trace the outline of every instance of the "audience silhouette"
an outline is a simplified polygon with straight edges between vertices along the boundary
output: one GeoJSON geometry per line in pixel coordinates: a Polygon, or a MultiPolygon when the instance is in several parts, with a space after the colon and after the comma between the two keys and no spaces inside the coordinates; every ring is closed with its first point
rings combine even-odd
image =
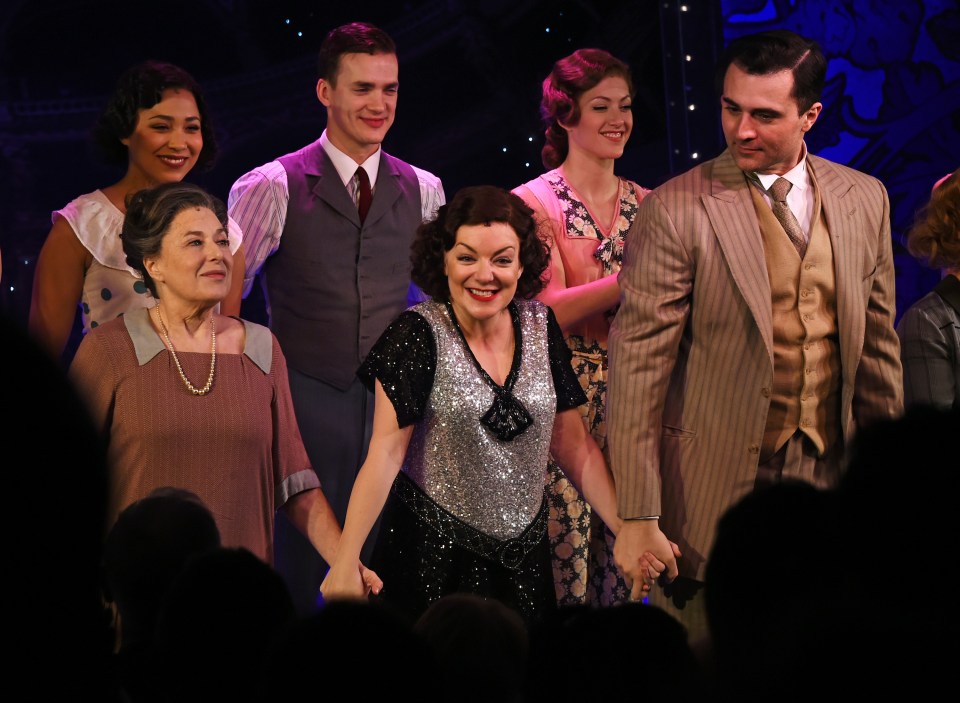
{"type": "Polygon", "coordinates": [[[686,630],[677,619],[659,607],[637,602],[628,602],[609,607],[574,606],[558,610],[556,616],[532,627],[525,703],[549,703],[565,698],[575,677],[585,699],[598,701],[641,700],[647,703],[678,703],[703,701],[708,691],[699,663],[689,643],[686,630]],[[558,643],[589,642],[594,649],[570,653],[571,660],[558,659],[558,643]],[[558,675],[558,664],[566,672],[590,667],[591,673],[558,675]]]}
{"type": "Polygon", "coordinates": [[[837,536],[832,526],[833,495],[804,482],[788,481],[756,489],[726,511],[719,522],[706,573],[704,595],[709,628],[709,648],[700,657],[715,693],[723,700],[732,697],[781,695],[789,691],[785,667],[791,668],[802,652],[798,652],[797,632],[816,616],[818,620],[836,594],[838,585],[834,565],[837,536]]]}
{"type": "Polygon", "coordinates": [[[946,589],[956,581],[955,500],[960,491],[955,444],[960,434],[960,408],[938,409],[931,406],[910,406],[901,418],[872,426],[859,433],[851,450],[849,467],[837,490],[837,515],[844,548],[833,552],[842,557],[844,601],[826,622],[836,675],[844,674],[849,690],[888,696],[901,694],[912,699],[941,694],[953,665],[952,641],[960,624],[957,601],[946,589]]]}
{"type": "Polygon", "coordinates": [[[268,651],[260,688],[261,702],[290,701],[321,696],[323,689],[372,700],[414,699],[421,703],[437,703],[459,697],[463,688],[474,682],[461,682],[456,689],[444,691],[439,686],[436,667],[429,646],[412,628],[412,624],[406,617],[383,602],[358,599],[338,599],[323,603],[318,612],[297,618],[287,626],[268,651]]]}
{"type": "MultiPolygon", "coordinates": [[[[266,653],[276,638],[295,618],[294,606],[285,582],[274,569],[245,548],[229,548],[221,547],[191,556],[171,584],[159,612],[156,633],[158,665],[167,673],[162,688],[167,701],[181,703],[224,701],[239,703],[257,701],[259,683],[266,653]]],[[[288,672],[306,680],[311,677],[308,667],[288,672]]]]}
{"type": "Polygon", "coordinates": [[[960,411],[914,406],[898,419],[882,421],[858,432],[847,454],[848,466],[836,490],[821,491],[801,483],[783,483],[750,493],[721,517],[707,572],[705,596],[712,646],[709,674],[713,692],[718,700],[806,700],[826,694],[836,698],[905,697],[912,700],[936,694],[945,686],[952,648],[947,645],[958,629],[957,604],[944,590],[954,581],[952,514],[958,483],[950,441],[960,433],[960,411]]]}
{"type": "Polygon", "coordinates": [[[413,631],[421,636],[431,648],[437,665],[438,683],[444,692],[456,691],[460,703],[487,703],[494,700],[503,703],[520,703],[523,699],[523,689],[529,646],[529,636],[526,624],[518,612],[498,600],[469,593],[453,593],[434,601],[414,623],[413,631]]]}
{"type": "Polygon", "coordinates": [[[107,535],[103,558],[103,586],[105,602],[116,610],[117,652],[115,662],[120,683],[133,702],[159,701],[160,680],[168,674],[154,665],[155,649],[154,635],[162,599],[190,556],[221,547],[220,535],[213,514],[195,493],[184,489],[163,486],[123,510],[107,535]]]}
{"type": "Polygon", "coordinates": [[[2,437],[8,494],[0,527],[8,538],[5,553],[5,590],[0,616],[7,645],[0,669],[6,688],[27,699],[120,701],[121,696],[110,669],[111,631],[101,603],[99,574],[107,499],[106,453],[82,403],[59,365],[31,339],[24,328],[0,311],[0,367],[6,369],[1,393],[5,405],[2,437]]]}

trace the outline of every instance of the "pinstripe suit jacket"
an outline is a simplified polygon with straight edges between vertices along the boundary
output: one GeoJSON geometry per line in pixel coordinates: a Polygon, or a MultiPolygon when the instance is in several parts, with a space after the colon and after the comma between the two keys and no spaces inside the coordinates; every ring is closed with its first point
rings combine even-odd
{"type": "MultiPolygon", "coordinates": [[[[612,326],[609,345],[608,437],[621,517],[660,515],[661,530],[681,548],[680,574],[701,580],[719,516],[754,486],[773,377],[771,292],[759,225],[747,182],[728,152],[670,180],[646,196],[626,240],[620,281],[621,306],[612,326]]],[[[857,426],[902,413],[902,373],[894,324],[894,273],[887,193],[878,179],[811,155],[807,157],[818,187],[834,254],[841,368],[841,432],[848,443],[857,426]]]]}

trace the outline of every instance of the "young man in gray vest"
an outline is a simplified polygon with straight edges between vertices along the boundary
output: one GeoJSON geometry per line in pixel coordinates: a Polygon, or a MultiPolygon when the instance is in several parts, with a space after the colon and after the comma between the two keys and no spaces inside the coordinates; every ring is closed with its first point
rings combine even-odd
{"type": "MultiPolygon", "coordinates": [[[[728,147],[721,155],[674,178],[648,194],[626,239],[621,275],[621,304],[611,331],[608,437],[621,517],[626,521],[616,541],[615,560],[633,582],[635,598],[663,573],[648,599],[679,618],[694,641],[708,633],[701,588],[719,517],[753,488],[794,477],[824,488],[836,486],[844,451],[858,428],[902,413],[902,374],[894,322],[895,297],[889,198],[878,179],[808,153],[803,137],[819,117],[827,61],[816,43],[781,29],[732,41],[719,65],[723,130],[728,147]]],[[[743,579],[763,579],[762,567],[743,579]]]]}
{"type": "MultiPolygon", "coordinates": [[[[352,487],[365,455],[372,427],[373,395],[355,378],[355,371],[387,325],[408,305],[410,249],[416,228],[433,217],[446,199],[439,178],[382,152],[381,144],[393,122],[398,92],[398,62],[394,42],[383,30],[365,23],[351,23],[331,30],[319,51],[317,95],[327,112],[327,125],[319,140],[239,177],[228,196],[229,212],[243,229],[246,260],[244,295],[248,294],[258,271],[262,275],[271,327],[287,359],[292,394],[300,430],[311,461],[337,517],[342,525],[352,487]]],[[[275,533],[275,566],[286,580],[300,613],[312,613],[327,566],[306,540],[280,518],[275,533]]],[[[377,530],[368,539],[367,560],[377,530]]]]}

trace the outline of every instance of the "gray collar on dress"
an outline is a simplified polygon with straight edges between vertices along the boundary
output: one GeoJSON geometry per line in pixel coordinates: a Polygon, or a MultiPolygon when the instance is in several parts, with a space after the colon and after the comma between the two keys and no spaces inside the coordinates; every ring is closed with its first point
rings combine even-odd
{"type": "MultiPolygon", "coordinates": [[[[165,345],[150,323],[149,318],[150,308],[135,309],[124,314],[124,323],[134,346],[139,365],[144,365],[165,349],[165,345]]],[[[245,343],[243,353],[249,358],[266,374],[270,373],[272,362],[272,339],[268,328],[241,319],[246,328],[245,343]]]]}

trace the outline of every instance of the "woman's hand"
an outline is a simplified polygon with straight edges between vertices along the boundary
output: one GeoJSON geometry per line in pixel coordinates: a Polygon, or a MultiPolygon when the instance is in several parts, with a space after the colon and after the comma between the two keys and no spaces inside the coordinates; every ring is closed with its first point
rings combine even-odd
{"type": "Polygon", "coordinates": [[[366,570],[358,560],[355,566],[338,562],[332,564],[319,588],[325,602],[336,599],[365,599],[373,585],[377,585],[377,592],[382,587],[382,583],[373,571],[366,570]],[[373,581],[369,586],[367,581],[373,581]],[[363,575],[367,574],[366,581],[363,575]]]}
{"type": "Polygon", "coordinates": [[[378,595],[383,587],[383,582],[373,570],[369,569],[360,562],[359,567],[362,582],[366,589],[366,593],[369,595],[378,595]]]}

